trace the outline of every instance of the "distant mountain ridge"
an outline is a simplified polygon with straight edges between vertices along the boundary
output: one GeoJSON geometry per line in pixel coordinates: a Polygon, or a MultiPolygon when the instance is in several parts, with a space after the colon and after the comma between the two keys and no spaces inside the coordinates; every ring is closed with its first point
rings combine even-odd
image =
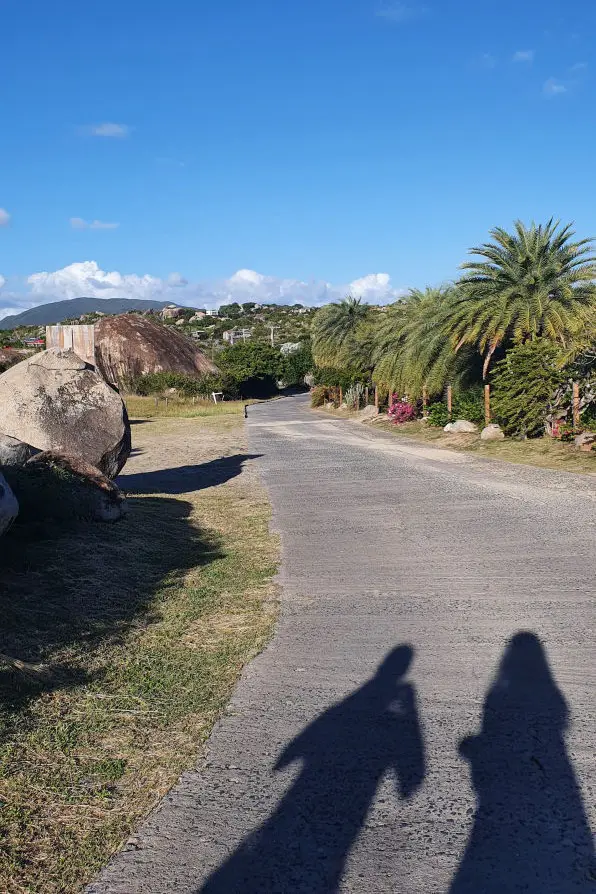
{"type": "Polygon", "coordinates": [[[148,299],[102,299],[90,297],[80,297],[73,299],[53,302],[35,307],[18,314],[5,317],[0,320],[0,329],[11,329],[21,326],[49,325],[59,323],[67,319],[76,318],[84,314],[99,312],[107,314],[120,314],[132,311],[160,310],[173,303],[166,301],[162,302],[148,299]]]}

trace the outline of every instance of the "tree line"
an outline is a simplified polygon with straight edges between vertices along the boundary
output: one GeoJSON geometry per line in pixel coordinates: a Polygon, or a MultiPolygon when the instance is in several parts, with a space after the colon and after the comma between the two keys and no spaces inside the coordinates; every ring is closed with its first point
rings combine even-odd
{"type": "Polygon", "coordinates": [[[313,358],[319,369],[342,374],[352,380],[371,381],[392,393],[396,392],[413,401],[424,396],[439,399],[449,384],[461,392],[493,381],[500,393],[509,393],[507,412],[511,429],[530,434],[537,433],[546,415],[567,400],[566,382],[581,379],[584,412],[596,401],[596,260],[591,239],[576,239],[572,226],[552,220],[528,226],[517,220],[511,233],[501,228],[492,229],[490,241],[471,249],[458,280],[444,286],[410,290],[409,294],[386,308],[373,308],[352,297],[320,309],[314,317],[311,330],[313,358]]]}

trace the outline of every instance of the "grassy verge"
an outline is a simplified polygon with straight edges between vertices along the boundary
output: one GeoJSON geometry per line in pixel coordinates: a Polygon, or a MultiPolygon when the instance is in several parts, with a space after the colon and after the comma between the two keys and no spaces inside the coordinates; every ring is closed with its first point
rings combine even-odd
{"type": "Polygon", "coordinates": [[[407,423],[397,426],[391,423],[378,422],[374,428],[389,431],[396,435],[408,437],[431,444],[439,448],[448,448],[472,453],[479,456],[515,463],[579,473],[596,473],[596,454],[579,451],[574,446],[545,437],[526,441],[507,440],[488,442],[482,441],[477,434],[449,434],[438,428],[432,427],[420,422],[407,423]]]}
{"type": "Polygon", "coordinates": [[[183,398],[175,396],[167,400],[160,398],[131,395],[124,398],[130,418],[174,417],[181,418],[206,417],[232,415],[243,415],[246,401],[226,401],[216,404],[211,401],[197,399],[193,402],[192,398],[183,398]]]}
{"type": "MultiPolygon", "coordinates": [[[[279,545],[269,532],[270,507],[257,482],[239,475],[226,483],[179,495],[130,496],[130,514],[115,526],[86,523],[48,533],[16,527],[0,541],[3,582],[0,603],[3,619],[0,652],[49,666],[50,676],[30,677],[0,663],[0,890],[12,894],[67,894],[80,890],[189,765],[227,700],[244,664],[261,649],[271,633],[276,610],[272,581],[279,545]]],[[[227,452],[217,447],[225,436],[228,450],[243,447],[242,425],[228,420],[164,420],[135,427],[144,458],[162,444],[156,463],[159,468],[164,457],[176,468],[171,431],[181,442],[187,435],[210,440],[210,457],[227,452]]]]}

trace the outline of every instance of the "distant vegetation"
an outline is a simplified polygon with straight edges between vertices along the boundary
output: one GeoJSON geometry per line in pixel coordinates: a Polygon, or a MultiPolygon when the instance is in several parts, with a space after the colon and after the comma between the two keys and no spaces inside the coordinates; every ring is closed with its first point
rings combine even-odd
{"type": "Polygon", "coordinates": [[[575,241],[571,228],[551,221],[544,225],[516,223],[513,233],[498,228],[490,232],[493,240],[469,251],[480,260],[465,262],[460,280],[444,287],[416,290],[387,308],[369,308],[353,297],[319,310],[312,323],[313,356],[320,369],[315,375],[317,383],[331,385],[373,381],[388,393],[396,392],[412,401],[421,399],[440,400],[448,384],[453,386],[460,398],[481,407],[480,385],[494,380],[497,416],[508,431],[530,436],[541,432],[549,414],[565,417],[571,403],[571,381],[579,381],[585,420],[596,401],[596,263],[590,240],[575,241]]]}
{"type": "MultiPolygon", "coordinates": [[[[446,285],[411,291],[407,296],[386,307],[370,306],[353,297],[316,309],[297,306],[261,305],[253,301],[220,306],[217,316],[195,308],[153,309],[143,312],[190,338],[220,368],[221,376],[198,379],[163,373],[143,377],[134,384],[138,394],[158,394],[174,387],[183,396],[208,396],[213,391],[223,391],[227,398],[269,396],[281,385],[296,386],[311,372],[313,384],[346,389],[357,384],[378,386],[384,400],[395,393],[414,404],[425,396],[430,405],[441,402],[447,385],[453,386],[457,410],[472,421],[482,418],[482,384],[494,384],[495,410],[507,432],[526,434],[539,432],[547,416],[565,418],[570,402],[571,380],[581,382],[583,420],[591,420],[596,402],[596,259],[590,239],[577,240],[571,228],[552,221],[542,225],[515,223],[512,233],[497,227],[488,242],[470,250],[471,259],[462,265],[462,278],[446,285]],[[288,344],[301,347],[288,354],[279,349],[288,344]],[[512,383],[506,398],[504,382],[512,383]]],[[[26,338],[44,332],[37,327],[0,331],[0,347],[23,348],[26,338]]],[[[93,323],[103,315],[92,312],[71,322],[93,323]]],[[[445,408],[431,408],[431,419],[444,418],[445,408]]]]}

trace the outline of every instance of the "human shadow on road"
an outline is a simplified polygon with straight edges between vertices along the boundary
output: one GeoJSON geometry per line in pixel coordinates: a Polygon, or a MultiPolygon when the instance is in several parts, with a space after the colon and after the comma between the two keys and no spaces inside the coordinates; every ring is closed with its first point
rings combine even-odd
{"type": "Polygon", "coordinates": [[[261,454],[235,454],[235,455],[219,458],[205,463],[131,474],[124,473],[116,481],[125,493],[147,494],[160,494],[177,495],[187,493],[222,484],[242,473],[245,461],[259,458],[261,454]]]}
{"type": "Polygon", "coordinates": [[[297,761],[302,761],[302,768],[296,780],[269,819],[243,841],[236,851],[208,880],[200,890],[204,894],[332,894],[338,890],[347,856],[363,824],[380,782],[389,771],[395,774],[398,796],[403,799],[411,797],[422,784],[425,774],[425,756],[413,685],[403,681],[413,658],[413,648],[402,644],[387,656],[372,679],[344,700],[323,713],[287,746],[274,768],[279,770],[297,761]]]}
{"type": "Polygon", "coordinates": [[[596,890],[596,869],[593,840],[579,789],[566,748],[564,735],[568,724],[567,704],[552,675],[544,648],[536,634],[520,631],[509,642],[494,681],[486,697],[481,732],[462,741],[460,751],[469,762],[478,803],[470,839],[461,864],[451,885],[450,894],[512,894],[519,891],[528,894],[587,894],[596,890]]]}

